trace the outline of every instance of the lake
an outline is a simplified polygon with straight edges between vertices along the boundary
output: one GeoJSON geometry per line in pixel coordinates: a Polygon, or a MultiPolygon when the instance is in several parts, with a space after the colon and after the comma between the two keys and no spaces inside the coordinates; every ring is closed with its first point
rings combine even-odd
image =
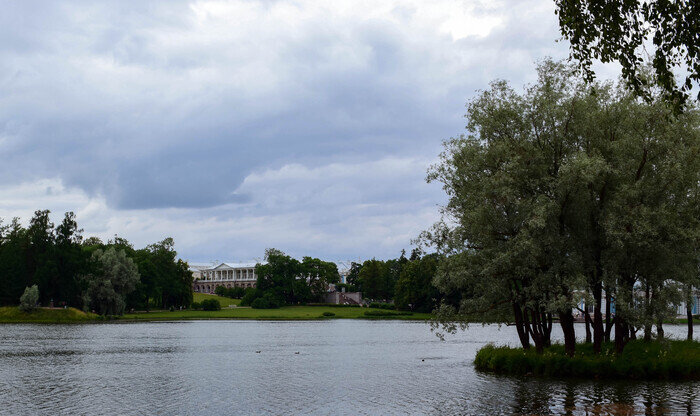
{"type": "MultiPolygon", "coordinates": [[[[295,322],[245,321],[197,321],[121,324],[59,325],[0,325],[0,414],[5,415],[151,415],[227,415],[234,414],[387,415],[422,414],[445,415],[482,414],[669,414],[700,415],[700,382],[600,382],[576,380],[553,380],[496,376],[475,371],[472,362],[477,349],[489,342],[518,345],[514,327],[472,325],[469,329],[440,341],[424,322],[341,320],[295,322]]],[[[665,326],[667,335],[683,339],[685,326],[665,326]]],[[[576,329],[582,336],[583,326],[576,329]]]]}

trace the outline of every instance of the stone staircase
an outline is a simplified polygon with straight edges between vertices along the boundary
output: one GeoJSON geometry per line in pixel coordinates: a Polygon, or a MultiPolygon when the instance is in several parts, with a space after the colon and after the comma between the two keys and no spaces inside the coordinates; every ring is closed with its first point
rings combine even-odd
{"type": "Polygon", "coordinates": [[[342,292],[338,292],[338,294],[339,304],[354,305],[359,305],[359,303],[355,300],[348,297],[342,292]]]}

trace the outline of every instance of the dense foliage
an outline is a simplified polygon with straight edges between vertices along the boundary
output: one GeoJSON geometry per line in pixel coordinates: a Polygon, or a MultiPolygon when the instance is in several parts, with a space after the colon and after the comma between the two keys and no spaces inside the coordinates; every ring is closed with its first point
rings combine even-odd
{"type": "Polygon", "coordinates": [[[66,213],[61,223],[56,226],[51,222],[48,209],[35,212],[27,227],[22,226],[18,217],[8,224],[0,223],[0,305],[17,305],[25,288],[36,285],[38,289],[38,304],[45,305],[68,306],[93,309],[107,314],[120,313],[125,309],[147,309],[152,306],[164,308],[182,306],[186,307],[192,302],[192,276],[186,263],[177,258],[170,238],[137,250],[126,240],[117,237],[105,244],[97,238],[91,237],[83,240],[73,212],[66,213]]]}
{"type": "Polygon", "coordinates": [[[229,288],[220,285],[215,288],[215,294],[219,296],[227,297],[233,299],[241,299],[245,293],[245,289],[241,287],[233,287],[229,288]]]}
{"type": "Polygon", "coordinates": [[[95,310],[101,315],[122,315],[126,307],[125,296],[135,290],[140,278],[135,262],[126,256],[125,252],[114,247],[110,247],[105,250],[97,249],[92,254],[92,270],[80,278],[86,283],[83,295],[84,306],[86,310],[95,310]]]}
{"type": "MultiPolygon", "coordinates": [[[[422,312],[431,312],[443,296],[433,283],[440,257],[436,254],[422,255],[421,250],[415,249],[407,259],[403,252],[399,258],[384,261],[375,259],[368,260],[361,264],[354,263],[350,275],[356,274],[356,278],[352,279],[352,288],[361,292],[366,300],[376,301],[370,304],[381,304],[388,305],[389,301],[393,302],[392,308],[422,312]]],[[[348,282],[351,283],[349,275],[348,282]]]]}
{"type": "Polygon", "coordinates": [[[198,305],[197,306],[201,307],[202,310],[207,311],[217,311],[221,310],[221,305],[219,301],[215,299],[205,299],[198,305]]]}
{"type": "Polygon", "coordinates": [[[339,275],[336,264],[309,257],[305,257],[300,261],[291,257],[276,249],[267,249],[266,254],[266,264],[256,264],[257,283],[255,289],[247,290],[242,299],[241,304],[260,309],[276,308],[285,305],[304,304],[310,302],[319,302],[328,289],[330,284],[336,284],[339,280],[339,275]]]}
{"type": "Polygon", "coordinates": [[[553,322],[557,318],[563,330],[567,354],[573,355],[576,347],[572,311],[583,301],[592,306],[593,316],[585,315],[592,328],[593,350],[599,354],[603,342],[610,339],[613,329],[618,352],[641,329],[649,340],[655,323],[659,337],[663,337],[662,321],[672,316],[683,295],[698,287],[698,253],[700,228],[700,114],[694,106],[679,115],[656,94],[651,103],[640,99],[623,85],[585,83],[570,66],[546,60],[538,66],[538,82],[520,95],[505,82],[498,80],[469,103],[466,117],[468,134],[447,141],[440,162],[431,169],[428,180],[441,182],[450,200],[443,210],[445,218],[422,236],[426,242],[433,245],[443,257],[435,282],[444,294],[462,293],[457,302],[444,301],[440,309],[447,330],[455,329],[453,322],[463,316],[491,310],[510,310],[508,321],[514,321],[522,346],[527,349],[532,341],[538,352],[549,346],[553,322]]]}
{"type": "Polygon", "coordinates": [[[692,0],[652,0],[648,1],[624,0],[555,0],[562,35],[571,42],[571,56],[579,62],[590,82],[593,78],[591,67],[594,58],[604,62],[618,62],[622,68],[622,75],[626,81],[636,92],[650,98],[645,89],[654,79],[663,89],[663,97],[677,108],[685,104],[694,84],[700,85],[700,2],[692,0]],[[652,51],[651,64],[656,74],[653,78],[645,76],[643,69],[648,51],[652,51]],[[679,67],[685,73],[685,80],[678,85],[673,72],[679,67]]]}

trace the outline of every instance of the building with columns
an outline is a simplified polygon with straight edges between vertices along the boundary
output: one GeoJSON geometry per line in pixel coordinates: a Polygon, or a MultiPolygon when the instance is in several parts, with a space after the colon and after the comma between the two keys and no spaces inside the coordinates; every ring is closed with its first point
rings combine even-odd
{"type": "Polygon", "coordinates": [[[197,268],[197,273],[193,272],[194,279],[193,284],[193,288],[194,292],[205,293],[214,293],[217,286],[223,286],[227,288],[240,287],[246,288],[251,287],[255,287],[257,278],[255,271],[255,267],[256,263],[221,263],[217,265],[204,268],[197,268]]]}

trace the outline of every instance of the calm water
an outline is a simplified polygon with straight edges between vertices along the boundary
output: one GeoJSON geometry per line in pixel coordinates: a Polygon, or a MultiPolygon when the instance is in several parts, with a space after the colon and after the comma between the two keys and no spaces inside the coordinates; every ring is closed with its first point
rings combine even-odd
{"type": "MultiPolygon", "coordinates": [[[[5,415],[151,415],[308,414],[334,415],[417,414],[453,415],[472,414],[667,414],[700,415],[700,383],[554,381],[493,376],[476,372],[471,364],[477,349],[488,342],[517,344],[514,328],[491,326],[472,326],[466,331],[439,341],[425,323],[410,322],[337,320],[318,322],[255,322],[227,321],[86,325],[0,325],[0,414],[5,415]]],[[[670,336],[683,337],[685,327],[665,327],[670,336]]]]}

